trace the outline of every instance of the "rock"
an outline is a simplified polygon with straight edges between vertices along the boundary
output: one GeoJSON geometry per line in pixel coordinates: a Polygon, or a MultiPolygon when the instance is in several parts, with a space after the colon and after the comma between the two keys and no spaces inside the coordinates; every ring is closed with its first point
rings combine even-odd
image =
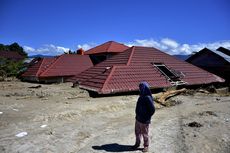
{"type": "Polygon", "coordinates": [[[35,89],[43,87],[40,85],[36,85],[38,86],[32,86],[27,88],[34,88],[35,89]]]}
{"type": "Polygon", "coordinates": [[[188,123],[188,126],[191,127],[202,127],[203,125],[199,123],[194,121],[195,122],[192,122],[188,123]]]}

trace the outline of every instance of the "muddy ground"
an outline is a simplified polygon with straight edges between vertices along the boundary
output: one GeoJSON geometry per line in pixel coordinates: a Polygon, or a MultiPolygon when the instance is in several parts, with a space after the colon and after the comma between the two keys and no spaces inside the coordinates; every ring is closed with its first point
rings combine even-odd
{"type": "MultiPolygon", "coordinates": [[[[0,82],[0,153],[29,153],[33,152],[38,153],[93,153],[116,152],[141,152],[141,149],[134,151],[130,149],[130,145],[133,145],[135,140],[134,131],[135,114],[134,113],[135,106],[138,95],[91,98],[86,91],[76,88],[72,88],[70,83],[46,85],[42,85],[22,82],[16,80],[8,82],[0,82]],[[25,135],[20,135],[23,131],[25,135]]],[[[181,95],[171,98],[171,100],[179,104],[169,107],[161,107],[157,104],[157,109],[150,126],[150,147],[149,152],[158,153],[230,153],[230,97],[213,94],[196,93],[181,95]]]]}

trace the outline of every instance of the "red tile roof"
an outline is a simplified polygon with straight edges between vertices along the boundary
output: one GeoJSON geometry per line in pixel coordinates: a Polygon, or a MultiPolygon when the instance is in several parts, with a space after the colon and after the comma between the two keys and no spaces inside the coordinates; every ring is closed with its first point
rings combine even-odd
{"type": "Polygon", "coordinates": [[[17,52],[13,51],[0,51],[0,57],[13,60],[17,61],[22,60],[25,58],[17,52]]]}
{"type": "Polygon", "coordinates": [[[109,41],[105,43],[90,49],[84,53],[88,55],[93,54],[108,53],[118,53],[122,52],[127,49],[129,48],[129,47],[123,44],[118,43],[113,41],[109,41]]]}
{"type": "Polygon", "coordinates": [[[35,76],[39,78],[52,77],[69,76],[73,76],[93,66],[93,65],[88,55],[67,54],[66,54],[63,54],[63,55],[55,57],[56,58],[43,58],[39,60],[36,61],[38,62],[32,61],[33,65],[29,67],[26,72],[22,74],[22,78],[24,76],[35,76]]]}
{"type": "Polygon", "coordinates": [[[90,56],[85,55],[71,54],[64,54],[60,56],[49,66],[49,68],[44,71],[40,76],[41,77],[45,77],[62,76],[73,76],[93,66],[93,65],[89,57],[90,56]]]}
{"type": "Polygon", "coordinates": [[[152,88],[168,87],[172,85],[168,80],[152,63],[162,63],[166,65],[172,71],[179,74],[180,73],[181,78],[179,79],[189,85],[198,84],[205,84],[213,82],[223,82],[223,79],[215,75],[201,69],[186,62],[179,60],[176,58],[161,51],[154,48],[144,47],[133,47],[121,53],[112,57],[81,73],[74,78],[75,81],[79,83],[81,88],[96,92],[100,94],[105,94],[121,92],[134,91],[138,90],[138,86],[141,81],[147,81],[152,88]]]}
{"type": "Polygon", "coordinates": [[[45,71],[50,65],[51,63],[55,61],[55,58],[37,58],[33,60],[30,63],[30,65],[26,71],[21,75],[22,77],[29,76],[39,77],[41,73],[45,71]]]}

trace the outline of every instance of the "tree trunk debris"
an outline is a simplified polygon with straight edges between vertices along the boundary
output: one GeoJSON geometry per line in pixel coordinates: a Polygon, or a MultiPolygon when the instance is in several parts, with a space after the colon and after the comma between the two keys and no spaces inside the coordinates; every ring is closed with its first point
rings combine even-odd
{"type": "Polygon", "coordinates": [[[168,106],[166,104],[166,100],[172,97],[182,93],[186,92],[186,90],[184,87],[183,89],[177,90],[165,91],[167,92],[156,94],[154,95],[155,99],[156,102],[164,106],[168,106]]]}

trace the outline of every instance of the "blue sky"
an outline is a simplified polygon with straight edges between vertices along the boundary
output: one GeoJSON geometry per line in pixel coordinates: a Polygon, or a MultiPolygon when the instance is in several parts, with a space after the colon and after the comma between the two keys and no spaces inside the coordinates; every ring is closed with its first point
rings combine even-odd
{"type": "Polygon", "coordinates": [[[197,51],[203,47],[207,47],[214,49],[221,45],[230,49],[230,0],[0,0],[0,17],[1,21],[0,28],[0,43],[6,44],[10,44],[17,41],[30,55],[35,54],[59,54],[68,49],[75,50],[80,47],[87,49],[96,45],[112,40],[129,45],[154,46],[171,54],[188,54],[193,51],[197,51]]]}

